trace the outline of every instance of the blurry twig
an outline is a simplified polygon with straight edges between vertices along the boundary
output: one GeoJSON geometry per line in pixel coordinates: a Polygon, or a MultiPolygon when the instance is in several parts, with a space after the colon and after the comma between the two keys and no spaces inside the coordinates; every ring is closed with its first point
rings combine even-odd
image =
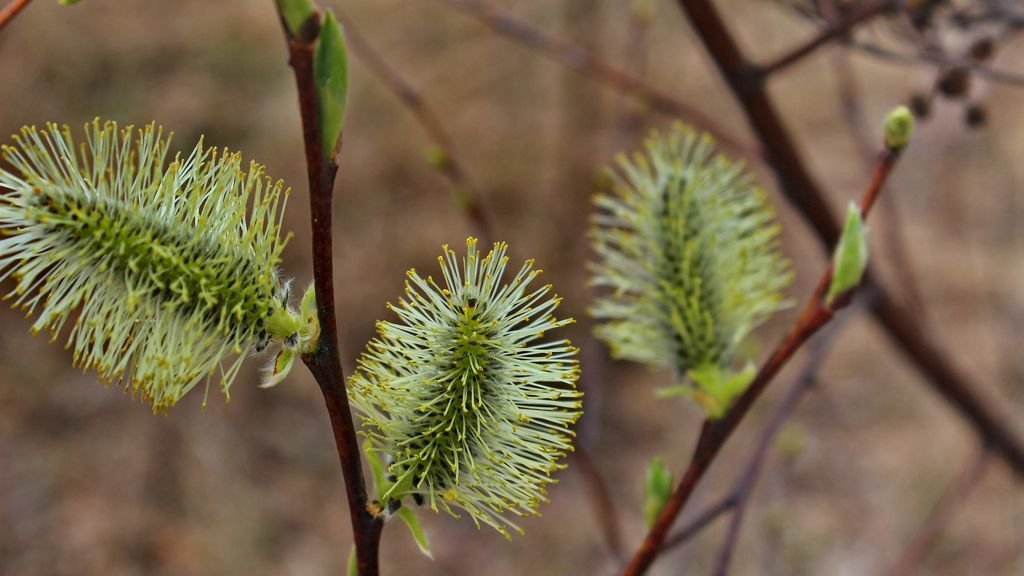
{"type": "Polygon", "coordinates": [[[870,0],[856,6],[851,12],[840,19],[826,26],[818,32],[816,36],[789,51],[771,62],[757,67],[762,76],[768,76],[785,68],[799,61],[820,47],[846,35],[853,27],[865,21],[890,10],[897,6],[899,0],[870,0]]]}
{"type": "MultiPolygon", "coordinates": [[[[839,229],[822,190],[813,179],[765,88],[764,83],[750,81],[751,64],[741,51],[710,0],[677,0],[727,82],[766,152],[781,189],[793,205],[808,221],[824,249],[829,250],[838,239],[839,229]]],[[[1018,476],[1024,476],[1024,442],[1009,424],[1000,410],[978,391],[977,385],[959,372],[946,355],[932,340],[931,333],[920,327],[913,317],[903,310],[874,278],[869,268],[864,284],[875,287],[877,295],[871,307],[872,315],[904,354],[927,379],[932,388],[972,424],[976,432],[1000,454],[1018,476]]]]}
{"type": "Polygon", "coordinates": [[[415,87],[409,82],[370,45],[351,21],[340,14],[339,19],[344,25],[348,46],[352,52],[413,115],[436,148],[437,154],[432,159],[433,164],[451,183],[457,203],[464,212],[485,246],[496,239],[490,219],[481,204],[479,192],[470,181],[455,152],[452,139],[438,116],[415,87]]]}
{"type": "Polygon", "coordinates": [[[583,443],[577,443],[572,454],[579,466],[577,468],[585,481],[589,497],[601,530],[605,545],[613,559],[618,563],[623,559],[624,553],[621,524],[621,520],[607,484],[583,443]]]}
{"type": "Polygon", "coordinates": [[[1,30],[14,19],[15,16],[28,5],[31,0],[12,0],[0,10],[0,30],[1,30]]]}
{"type": "MultiPolygon", "coordinates": [[[[836,322],[825,329],[822,334],[809,348],[807,360],[802,370],[794,379],[782,398],[777,404],[767,425],[757,436],[759,441],[729,493],[696,517],[693,521],[666,539],[663,549],[667,550],[685,543],[709,525],[713,520],[729,511],[733,512],[716,573],[724,574],[745,508],[771,447],[786,421],[792,416],[804,394],[810,391],[816,383],[818,374],[831,348],[832,343],[841,329],[864,305],[862,301],[853,307],[851,313],[838,318],[836,322]]],[[[871,295],[867,293],[866,298],[871,299],[871,295]]]]}
{"type": "Polygon", "coordinates": [[[973,74],[1001,84],[1020,87],[1024,87],[1024,74],[1015,73],[990,67],[969,59],[962,59],[950,58],[940,53],[928,52],[921,52],[913,54],[898,52],[875,44],[850,40],[849,45],[864,53],[879,59],[895,63],[911,65],[928,64],[942,69],[959,68],[967,69],[973,74]]]}
{"type": "Polygon", "coordinates": [[[929,551],[937,541],[944,527],[950,520],[955,510],[965,499],[983,477],[989,460],[990,450],[983,445],[969,459],[966,465],[955,481],[948,486],[934,506],[924,524],[905,549],[902,555],[888,575],[893,576],[910,576],[918,572],[927,557],[929,551]]]}
{"type": "Polygon", "coordinates": [[[540,52],[551,59],[620,91],[633,95],[659,113],[683,119],[710,133],[724,146],[747,157],[753,158],[763,156],[762,151],[736,138],[718,124],[716,120],[644,81],[601,60],[580,46],[559,38],[554,37],[503,11],[479,0],[437,0],[477,19],[496,32],[540,52]]]}
{"type": "Polygon", "coordinates": [[[739,535],[739,531],[754,488],[764,463],[775,440],[784,425],[793,414],[806,393],[815,387],[818,380],[818,374],[830,350],[835,337],[843,324],[852,317],[848,314],[832,325],[815,341],[808,351],[809,357],[802,370],[793,381],[776,407],[766,427],[758,436],[759,440],[733,490],[732,499],[733,503],[732,514],[714,571],[715,576],[726,576],[728,569],[739,535]]]}
{"type": "MultiPolygon", "coordinates": [[[[662,549],[669,530],[722,448],[774,378],[804,344],[832,320],[835,314],[849,303],[856,290],[850,290],[835,298],[826,298],[832,281],[833,269],[831,263],[823,273],[814,292],[806,303],[798,318],[779,342],[747,388],[722,418],[705,420],[685,474],[659,514],[655,522],[624,572],[626,576],[638,576],[645,573],[662,549]]],[[[900,155],[901,149],[886,146],[879,155],[870,181],[861,198],[860,211],[866,220],[876,200],[900,155]]]]}
{"type": "Polygon", "coordinates": [[[280,4],[276,2],[289,53],[289,63],[293,70],[297,87],[309,185],[314,277],[320,333],[316,350],[303,355],[303,360],[320,387],[329,416],[343,474],[358,567],[359,576],[376,576],[379,571],[379,550],[383,521],[369,511],[369,501],[362,469],[361,455],[349,404],[340,354],[334,295],[332,211],[334,185],[338,167],[336,159],[337,149],[331,154],[323,150],[317,83],[313,67],[314,54],[320,34],[320,15],[316,11],[301,27],[297,35],[291,32],[280,11],[280,4]]]}

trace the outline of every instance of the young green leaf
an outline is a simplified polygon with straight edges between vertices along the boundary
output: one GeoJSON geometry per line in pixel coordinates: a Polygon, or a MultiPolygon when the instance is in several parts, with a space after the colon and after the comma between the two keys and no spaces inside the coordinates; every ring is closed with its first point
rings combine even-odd
{"type": "Polygon", "coordinates": [[[833,274],[827,297],[829,301],[855,287],[860,283],[868,262],[868,245],[866,236],[867,232],[864,226],[860,210],[856,203],[850,202],[843,230],[833,256],[833,274]]]}
{"type": "Polygon", "coordinates": [[[715,419],[721,418],[732,406],[736,399],[745,391],[756,375],[756,368],[753,363],[748,362],[742,371],[735,372],[715,364],[704,364],[688,371],[688,375],[694,383],[694,389],[692,395],[695,401],[702,405],[710,418],[715,419]]]}
{"type": "Polygon", "coordinates": [[[347,568],[347,576],[359,576],[358,567],[358,561],[356,551],[354,544],[353,544],[350,549],[348,557],[347,568]]]}
{"type": "Polygon", "coordinates": [[[652,526],[672,493],[673,489],[673,475],[664,465],[660,456],[652,460],[647,469],[645,477],[644,511],[647,529],[652,526]]]}
{"type": "Polygon", "coordinates": [[[314,56],[314,75],[318,90],[318,102],[321,127],[323,152],[325,157],[334,158],[340,144],[347,98],[348,78],[348,68],[346,42],[340,25],[332,12],[328,10],[323,20],[319,39],[314,56]]]}
{"type": "Polygon", "coordinates": [[[402,507],[398,509],[397,514],[409,530],[416,543],[419,548],[420,552],[429,558],[433,559],[429,541],[417,515],[413,510],[407,507],[402,507]]]}
{"type": "Polygon", "coordinates": [[[312,0],[277,0],[280,13],[290,34],[294,37],[298,37],[303,26],[308,20],[316,14],[316,10],[312,0]]]}

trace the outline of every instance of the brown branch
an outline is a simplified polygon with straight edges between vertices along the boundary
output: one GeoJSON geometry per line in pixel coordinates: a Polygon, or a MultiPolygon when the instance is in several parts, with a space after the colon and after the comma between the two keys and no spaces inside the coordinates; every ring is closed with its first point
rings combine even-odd
{"type": "Polygon", "coordinates": [[[319,15],[314,15],[302,28],[300,36],[292,35],[282,18],[282,27],[286,36],[290,64],[296,80],[304,140],[310,199],[314,276],[320,332],[317,349],[302,358],[320,387],[330,419],[343,474],[360,576],[375,576],[379,573],[378,554],[383,521],[369,512],[366,487],[362,471],[361,456],[349,404],[340,354],[334,295],[332,209],[334,183],[338,168],[335,158],[326,156],[323,151],[316,87],[313,68],[313,54],[319,35],[319,15]]]}
{"type": "Polygon", "coordinates": [[[814,341],[809,350],[809,358],[803,368],[786,391],[783,397],[776,406],[768,424],[758,436],[759,440],[734,488],[732,497],[734,504],[732,514],[713,574],[720,576],[726,575],[738,538],[743,519],[754,489],[770,450],[784,425],[793,414],[806,393],[813,389],[817,381],[817,376],[831,348],[831,344],[843,322],[849,321],[850,316],[846,315],[826,329],[820,338],[814,341]]]}
{"type": "Polygon", "coordinates": [[[421,93],[369,44],[350,20],[338,16],[345,28],[348,48],[412,114],[440,154],[435,166],[450,182],[459,206],[466,214],[476,233],[485,245],[496,239],[491,221],[481,204],[479,191],[472,185],[455,152],[452,139],[438,116],[423,97],[421,93]]]}
{"type": "MultiPolygon", "coordinates": [[[[705,420],[693,456],[681,481],[663,508],[654,524],[623,574],[629,576],[638,576],[645,573],[659,553],[673,523],[722,448],[756,401],[775,377],[801,346],[831,320],[836,312],[850,301],[852,291],[833,299],[825,299],[833,276],[831,263],[822,275],[814,292],[796,321],[772,352],[749,386],[725,416],[718,420],[705,420]]],[[[899,151],[887,148],[879,155],[875,171],[861,200],[861,213],[867,218],[878,194],[899,156],[899,151]]]]}
{"type": "Polygon", "coordinates": [[[769,76],[801,60],[815,51],[820,47],[848,34],[853,27],[867,20],[893,9],[897,4],[897,0],[873,0],[861,4],[857,4],[853,11],[839,20],[821,29],[816,36],[792,49],[775,60],[759,67],[760,75],[769,76]]]}
{"type": "Polygon", "coordinates": [[[537,51],[549,58],[575,71],[605,84],[619,91],[632,95],[658,113],[686,120],[713,135],[723,146],[748,158],[758,158],[764,155],[761,150],[742,141],[732,135],[710,116],[695,109],[645,81],[597,58],[583,47],[559,38],[554,37],[511,15],[479,0],[437,0],[478,20],[495,32],[537,51]]]}
{"type": "MultiPolygon", "coordinates": [[[[839,230],[820,188],[811,177],[766,91],[761,77],[741,53],[713,5],[707,0],[677,0],[681,6],[734,94],[767,154],[782,191],[810,224],[826,250],[838,239],[839,230]]],[[[864,283],[878,292],[870,311],[902,352],[928,380],[934,390],[964,415],[981,437],[1010,464],[1018,476],[1024,476],[1024,442],[995,407],[978,390],[976,385],[959,372],[906,311],[897,304],[883,287],[875,281],[869,270],[864,283]]]]}
{"type": "Polygon", "coordinates": [[[29,3],[32,0],[12,0],[0,10],[0,30],[7,26],[29,3]]]}
{"type": "Polygon", "coordinates": [[[941,534],[943,527],[948,524],[955,510],[967,497],[983,476],[989,459],[989,450],[982,445],[977,454],[973,454],[956,480],[948,486],[937,502],[920,530],[911,541],[889,574],[891,576],[910,576],[918,572],[927,557],[929,551],[934,545],[941,534]]]}

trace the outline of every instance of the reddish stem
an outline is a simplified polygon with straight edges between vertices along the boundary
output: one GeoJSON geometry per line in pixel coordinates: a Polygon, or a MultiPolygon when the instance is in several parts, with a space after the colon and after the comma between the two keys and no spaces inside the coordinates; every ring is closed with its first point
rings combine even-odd
{"type": "Polygon", "coordinates": [[[282,27],[286,35],[290,64],[293,69],[298,91],[310,193],[314,277],[319,322],[321,330],[317,350],[302,357],[320,387],[327,408],[342,469],[360,576],[377,576],[380,538],[383,526],[382,520],[370,513],[358,442],[349,404],[340,354],[334,294],[332,208],[334,184],[338,168],[335,158],[324,155],[313,65],[313,54],[319,34],[319,15],[315,15],[301,28],[300,36],[292,35],[282,18],[282,27]]]}
{"type": "Polygon", "coordinates": [[[1,9],[0,10],[0,30],[7,26],[29,3],[32,0],[12,0],[1,9]]]}

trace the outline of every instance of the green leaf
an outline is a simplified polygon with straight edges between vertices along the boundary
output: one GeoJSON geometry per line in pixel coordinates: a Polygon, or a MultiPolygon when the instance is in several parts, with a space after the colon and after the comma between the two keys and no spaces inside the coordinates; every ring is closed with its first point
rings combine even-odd
{"type": "Polygon", "coordinates": [[[309,19],[315,15],[316,11],[312,0],[276,0],[282,17],[288,29],[292,36],[296,37],[300,36],[300,31],[302,27],[309,19]]]}
{"type": "Polygon", "coordinates": [[[295,348],[285,347],[278,352],[273,363],[259,386],[261,388],[270,388],[275,386],[285,379],[293,368],[295,359],[297,355],[295,348]]]}
{"type": "Polygon", "coordinates": [[[433,558],[428,539],[416,513],[411,509],[407,507],[402,507],[398,509],[397,514],[409,530],[420,550],[424,555],[433,560],[433,558]]]}
{"type": "Polygon", "coordinates": [[[387,492],[393,484],[387,480],[387,476],[384,465],[379,456],[372,442],[366,441],[364,444],[364,450],[373,478],[377,496],[379,497],[387,492]]]}
{"type": "Polygon", "coordinates": [[[709,418],[714,419],[721,418],[732,406],[735,401],[747,388],[756,376],[757,370],[753,363],[748,363],[740,372],[735,372],[715,364],[704,364],[688,371],[688,375],[696,384],[696,388],[692,393],[693,399],[703,406],[709,418]]]}
{"type": "Polygon", "coordinates": [[[347,50],[341,26],[331,11],[327,11],[322,24],[319,41],[314,56],[314,75],[318,90],[318,101],[321,125],[323,151],[325,157],[334,158],[340,142],[347,97],[348,75],[347,50]]]}
{"type": "Polygon", "coordinates": [[[82,0],[58,0],[58,4],[63,5],[71,5],[79,3],[82,0]]]}
{"type": "Polygon", "coordinates": [[[865,228],[859,207],[855,203],[851,202],[848,208],[847,216],[842,234],[833,255],[833,274],[828,293],[827,302],[857,286],[861,281],[868,262],[868,247],[865,228]]]}
{"type": "Polygon", "coordinates": [[[912,112],[905,106],[899,106],[890,112],[887,116],[884,122],[884,127],[885,143],[888,148],[895,151],[900,150],[906,146],[910,139],[914,128],[914,120],[912,112]]]}
{"type": "Polygon", "coordinates": [[[644,511],[647,528],[651,528],[671,494],[673,489],[673,475],[663,464],[661,458],[657,457],[652,460],[647,469],[645,479],[644,511]]]}
{"type": "Polygon", "coordinates": [[[300,308],[301,327],[300,331],[301,339],[301,347],[300,351],[303,353],[311,353],[317,349],[320,332],[319,318],[318,313],[315,289],[315,284],[311,284],[305,292],[301,301],[300,308]]]}

